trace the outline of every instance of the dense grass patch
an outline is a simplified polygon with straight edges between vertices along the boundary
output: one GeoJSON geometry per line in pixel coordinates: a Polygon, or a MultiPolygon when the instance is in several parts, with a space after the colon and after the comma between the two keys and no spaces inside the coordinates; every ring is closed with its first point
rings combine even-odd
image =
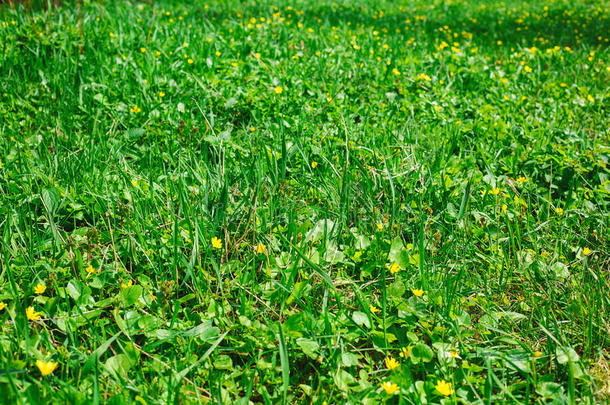
{"type": "Polygon", "coordinates": [[[49,10],[0,7],[0,398],[12,403],[344,403],[595,403],[610,399],[609,224],[610,187],[608,5],[605,1],[526,2],[514,1],[259,1],[165,2],[83,1],[81,36],[78,8],[67,5],[49,10]]]}

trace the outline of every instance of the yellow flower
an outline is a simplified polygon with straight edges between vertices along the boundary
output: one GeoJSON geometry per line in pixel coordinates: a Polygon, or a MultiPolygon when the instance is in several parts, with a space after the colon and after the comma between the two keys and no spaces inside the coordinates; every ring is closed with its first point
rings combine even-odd
{"type": "Polygon", "coordinates": [[[390,272],[391,274],[395,274],[400,270],[400,266],[396,263],[395,262],[391,265],[386,266],[390,272]]]}
{"type": "Polygon", "coordinates": [[[594,103],[595,99],[592,95],[588,95],[587,98],[590,103],[594,103]]]}
{"type": "Polygon", "coordinates": [[[524,70],[528,73],[532,72],[532,68],[526,65],[524,68],[524,70]]]}
{"type": "Polygon", "coordinates": [[[141,112],[141,109],[136,105],[135,105],[129,110],[133,113],[137,113],[141,112]]]}
{"type": "Polygon", "coordinates": [[[584,256],[587,256],[591,254],[592,252],[590,248],[586,247],[585,247],[582,252],[584,256]]]}
{"type": "Polygon", "coordinates": [[[147,48],[143,47],[141,49],[140,47],[140,51],[143,53],[146,53],[146,49],[147,48]]]}
{"type": "Polygon", "coordinates": [[[133,285],[133,281],[131,280],[129,280],[127,284],[123,283],[121,285],[122,288],[127,288],[132,286],[133,285]]]}
{"type": "Polygon", "coordinates": [[[406,359],[407,358],[410,356],[412,348],[412,346],[407,347],[409,348],[401,348],[401,350],[399,356],[406,359]]]}
{"type": "Polygon", "coordinates": [[[450,357],[455,358],[462,358],[458,355],[460,354],[455,350],[452,350],[450,353],[450,357]]]}
{"type": "Polygon", "coordinates": [[[222,241],[217,237],[213,237],[211,240],[212,246],[217,249],[221,249],[222,247],[222,241]]]}
{"type": "Polygon", "coordinates": [[[430,76],[429,76],[424,73],[422,73],[417,76],[417,79],[427,81],[431,81],[431,80],[430,76]]]}
{"type": "Polygon", "coordinates": [[[40,371],[43,376],[46,376],[52,373],[57,368],[58,364],[57,362],[51,362],[53,361],[45,362],[41,360],[36,360],[36,365],[40,371]]]}
{"type": "Polygon", "coordinates": [[[193,59],[188,58],[190,59],[187,60],[188,64],[193,64],[194,63],[193,59]]]}
{"type": "Polygon", "coordinates": [[[562,216],[564,212],[563,208],[559,207],[555,209],[557,216],[562,216]]]}
{"type": "Polygon", "coordinates": [[[414,296],[415,295],[417,297],[421,297],[424,293],[424,291],[420,289],[413,289],[411,290],[414,296]]]}
{"type": "Polygon", "coordinates": [[[37,294],[42,294],[46,291],[46,287],[44,284],[38,283],[34,288],[34,292],[37,294]]]}
{"type": "Polygon", "coordinates": [[[3,302],[0,302],[0,311],[7,307],[7,304],[3,302]]]}
{"type": "Polygon", "coordinates": [[[261,254],[265,252],[266,248],[266,246],[261,242],[260,241],[256,247],[256,252],[257,254],[261,254]]]}
{"type": "Polygon", "coordinates": [[[401,74],[399,70],[395,68],[393,68],[392,71],[393,74],[397,76],[399,76],[401,74]]]}
{"type": "Polygon", "coordinates": [[[374,306],[374,305],[370,305],[369,310],[371,311],[369,312],[376,313],[380,311],[377,307],[374,306]]]}
{"type": "Polygon", "coordinates": [[[438,392],[445,396],[448,396],[454,393],[454,390],[453,390],[450,382],[446,382],[445,380],[437,380],[437,383],[435,387],[438,392]]]}
{"type": "Polygon", "coordinates": [[[387,357],[385,360],[385,364],[387,369],[392,370],[400,366],[400,363],[395,359],[391,357],[387,357]]]}
{"type": "Polygon", "coordinates": [[[85,269],[87,273],[91,274],[95,272],[95,268],[91,265],[90,265],[85,269]]]}
{"type": "Polygon", "coordinates": [[[312,161],[311,164],[312,169],[315,169],[318,165],[319,164],[315,161],[312,161]]]}
{"type": "Polygon", "coordinates": [[[159,97],[161,97],[161,98],[165,97],[165,93],[161,91],[160,93],[159,91],[159,97]]]}
{"type": "Polygon", "coordinates": [[[272,90],[277,94],[281,94],[283,92],[283,88],[281,86],[277,86],[272,90]]]}
{"type": "Polygon", "coordinates": [[[387,381],[385,382],[380,384],[387,394],[391,395],[395,393],[399,390],[399,388],[396,384],[389,382],[391,381],[387,381]]]}
{"type": "Polygon", "coordinates": [[[542,352],[540,351],[535,351],[534,353],[534,357],[539,358],[542,356],[542,352]]]}
{"type": "Polygon", "coordinates": [[[39,320],[41,317],[39,312],[36,312],[32,306],[29,306],[26,310],[26,315],[28,319],[32,321],[39,320]]]}

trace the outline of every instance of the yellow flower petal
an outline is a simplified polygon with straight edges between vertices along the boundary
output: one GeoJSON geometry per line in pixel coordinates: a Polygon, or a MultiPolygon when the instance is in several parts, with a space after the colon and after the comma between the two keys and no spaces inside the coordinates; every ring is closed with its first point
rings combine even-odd
{"type": "Polygon", "coordinates": [[[36,365],[40,371],[43,376],[46,376],[52,373],[57,368],[58,364],[57,362],[51,362],[53,361],[45,362],[41,360],[36,360],[36,365]]]}

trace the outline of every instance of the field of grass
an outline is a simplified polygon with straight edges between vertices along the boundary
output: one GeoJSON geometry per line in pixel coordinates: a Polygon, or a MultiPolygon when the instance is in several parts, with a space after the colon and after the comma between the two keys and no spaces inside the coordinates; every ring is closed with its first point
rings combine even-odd
{"type": "Polygon", "coordinates": [[[81,13],[73,0],[56,9],[0,6],[0,403],[141,404],[237,403],[396,404],[601,403],[610,401],[610,129],[610,4],[606,1],[390,0],[289,0],[188,2],[164,0],[149,2],[84,1],[81,13]]]}

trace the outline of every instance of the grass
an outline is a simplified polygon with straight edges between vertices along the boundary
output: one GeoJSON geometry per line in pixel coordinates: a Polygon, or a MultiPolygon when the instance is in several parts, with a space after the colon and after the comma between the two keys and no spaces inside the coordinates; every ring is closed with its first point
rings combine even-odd
{"type": "Polygon", "coordinates": [[[608,3],[604,1],[339,1],[161,2],[83,1],[81,37],[78,7],[24,9],[22,5],[0,7],[0,397],[7,403],[401,403],[601,403],[609,400],[609,219],[610,189],[608,3]]]}

